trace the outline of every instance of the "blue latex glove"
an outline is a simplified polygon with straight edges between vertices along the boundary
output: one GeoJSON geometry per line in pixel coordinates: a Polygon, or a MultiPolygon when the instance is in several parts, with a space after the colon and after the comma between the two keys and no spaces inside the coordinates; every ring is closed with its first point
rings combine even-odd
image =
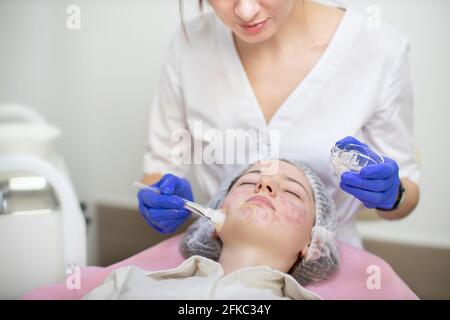
{"type": "Polygon", "coordinates": [[[173,233],[187,220],[191,213],[188,209],[183,208],[184,202],[181,198],[188,200],[193,201],[193,196],[191,186],[188,180],[176,176],[171,174],[165,174],[159,181],[152,185],[160,190],[161,194],[158,194],[150,190],[141,189],[137,195],[139,203],[139,211],[149,225],[160,233],[164,234],[173,233]]]}
{"type": "MultiPolygon", "coordinates": [[[[345,172],[341,175],[341,180],[340,185],[341,189],[348,193],[353,195],[363,203],[365,207],[370,208],[390,209],[394,207],[398,195],[400,183],[398,164],[392,159],[383,156],[384,163],[366,166],[358,173],[349,171],[345,172]]],[[[346,137],[335,144],[339,146],[344,146],[351,143],[368,147],[367,145],[359,141],[353,137],[346,137]]]]}

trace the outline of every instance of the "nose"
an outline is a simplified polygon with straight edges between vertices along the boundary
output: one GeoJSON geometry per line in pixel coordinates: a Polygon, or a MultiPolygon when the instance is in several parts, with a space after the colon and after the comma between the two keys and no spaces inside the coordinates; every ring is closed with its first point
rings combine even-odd
{"type": "Polygon", "coordinates": [[[250,22],[254,20],[254,19],[258,14],[260,10],[260,1],[258,0],[238,0],[235,7],[235,13],[242,21],[246,22],[250,22]]]}
{"type": "Polygon", "coordinates": [[[260,181],[257,183],[256,188],[256,193],[260,192],[264,192],[268,194],[273,197],[277,196],[276,195],[276,188],[275,183],[273,178],[269,176],[261,176],[260,181]]]}

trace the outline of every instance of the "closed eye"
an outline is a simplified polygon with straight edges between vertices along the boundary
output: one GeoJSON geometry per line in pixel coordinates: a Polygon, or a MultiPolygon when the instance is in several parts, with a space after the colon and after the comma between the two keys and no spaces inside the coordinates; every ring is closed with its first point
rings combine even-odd
{"type": "Polygon", "coordinates": [[[295,193],[288,190],[284,190],[285,192],[293,195],[299,199],[302,199],[299,195],[295,193]]]}

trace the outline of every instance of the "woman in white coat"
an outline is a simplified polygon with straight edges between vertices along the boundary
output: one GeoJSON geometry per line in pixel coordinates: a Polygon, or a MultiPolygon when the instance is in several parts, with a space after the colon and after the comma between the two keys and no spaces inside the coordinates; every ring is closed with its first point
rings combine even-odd
{"type": "MultiPolygon", "coordinates": [[[[366,16],[350,8],[331,6],[308,0],[208,0],[213,12],[204,14],[182,26],[172,40],[151,111],[148,147],[144,163],[144,182],[160,187],[161,195],[143,189],[138,195],[140,212],[149,224],[162,233],[174,232],[190,216],[176,196],[193,199],[191,186],[186,177],[191,169],[195,169],[195,178],[201,192],[208,196],[214,194],[232,164],[228,161],[206,162],[199,154],[212,144],[211,130],[227,135],[228,129],[256,130],[260,132],[276,132],[280,142],[275,146],[269,141],[255,142],[263,153],[273,152],[274,147],[280,158],[300,159],[315,170],[324,182],[336,205],[338,221],[337,232],[339,240],[361,247],[361,242],[355,227],[355,214],[364,206],[377,209],[380,216],[389,220],[404,218],[416,207],[419,197],[419,168],[414,159],[413,144],[413,100],[408,61],[408,39],[393,28],[382,23],[369,23],[366,16]],[[384,163],[367,167],[359,173],[347,172],[340,177],[335,174],[330,164],[330,148],[336,144],[364,143],[384,155],[384,163]],[[178,138],[187,132],[193,141],[181,144],[178,138]],[[173,155],[180,152],[185,161],[177,161],[173,155]]],[[[228,158],[242,152],[234,149],[224,150],[228,158]]]]}

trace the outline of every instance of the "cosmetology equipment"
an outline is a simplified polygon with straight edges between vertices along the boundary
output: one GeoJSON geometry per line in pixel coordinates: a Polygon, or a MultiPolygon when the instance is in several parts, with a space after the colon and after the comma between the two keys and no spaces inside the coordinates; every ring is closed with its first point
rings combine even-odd
{"type": "Polygon", "coordinates": [[[0,105],[0,256],[2,260],[0,267],[0,299],[16,299],[35,287],[56,283],[64,282],[68,272],[75,274],[80,267],[86,266],[86,222],[74,190],[62,156],[56,150],[54,142],[60,130],[49,125],[32,109],[20,106],[9,105],[5,107],[0,105]]]}
{"type": "MultiPolygon", "coordinates": [[[[220,210],[216,210],[193,202],[185,199],[181,199],[184,201],[184,208],[190,211],[207,219],[212,222],[217,231],[220,231],[224,223],[225,219],[225,214],[220,210]]],[[[156,193],[160,193],[160,190],[158,188],[146,185],[140,182],[134,182],[134,186],[140,189],[148,189],[156,193]]]]}
{"type": "Polygon", "coordinates": [[[347,144],[347,145],[340,147],[336,145],[331,149],[331,155],[330,159],[337,174],[340,176],[345,172],[348,171],[358,172],[364,167],[371,164],[376,164],[383,163],[384,161],[383,157],[368,147],[362,145],[354,144],[347,144]]]}
{"type": "Polygon", "coordinates": [[[57,140],[60,135],[60,129],[46,122],[35,110],[25,106],[13,104],[7,104],[5,105],[0,105],[0,154],[32,154],[45,159],[52,161],[56,153],[55,145],[57,140]]]}

